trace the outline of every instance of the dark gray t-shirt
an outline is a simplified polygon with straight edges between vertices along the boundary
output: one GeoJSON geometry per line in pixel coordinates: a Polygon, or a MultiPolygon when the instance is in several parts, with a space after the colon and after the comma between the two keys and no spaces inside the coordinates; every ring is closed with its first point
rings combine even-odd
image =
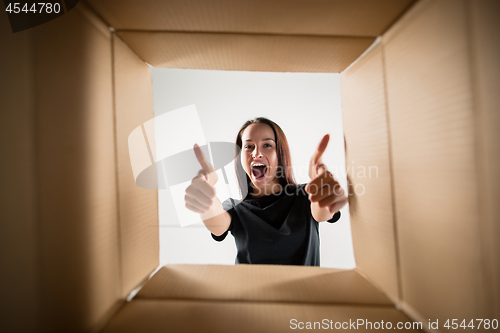
{"type": "MultiPolygon", "coordinates": [[[[318,222],[313,219],[310,207],[311,203],[305,190],[305,184],[294,186],[289,184],[283,191],[260,198],[253,198],[242,201],[229,198],[222,203],[223,207],[231,216],[231,223],[228,230],[220,236],[211,235],[217,241],[223,241],[227,235],[228,231],[234,236],[237,249],[237,255],[235,263],[260,264],[271,264],[320,266],[318,222]]],[[[339,220],[341,212],[337,212],[328,222],[333,223],[339,220]]]]}

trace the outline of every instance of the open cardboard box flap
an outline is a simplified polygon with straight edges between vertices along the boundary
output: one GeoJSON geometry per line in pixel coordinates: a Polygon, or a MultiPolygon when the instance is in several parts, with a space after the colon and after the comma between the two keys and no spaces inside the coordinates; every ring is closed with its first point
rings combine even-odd
{"type": "Polygon", "coordinates": [[[429,319],[443,324],[448,319],[500,319],[499,205],[500,199],[500,98],[496,90],[500,83],[500,3],[494,0],[352,1],[146,1],[88,1],[58,19],[26,31],[12,34],[6,16],[0,16],[1,46],[1,142],[8,160],[1,164],[2,184],[0,237],[2,266],[7,268],[1,282],[7,287],[2,297],[1,325],[3,331],[131,331],[289,331],[291,319],[310,321],[334,320],[407,321],[409,317],[426,325],[429,319]],[[136,187],[127,153],[127,137],[132,130],[154,116],[151,75],[147,63],[157,66],[206,69],[299,72],[342,72],[342,95],[347,164],[378,165],[379,178],[363,179],[351,174],[349,183],[366,185],[366,194],[350,197],[350,211],[357,268],[351,271],[304,267],[179,265],[162,267],[131,302],[124,301],[130,292],[145,282],[158,265],[158,213],[157,192],[136,187]],[[380,42],[355,61],[381,35],[380,42]]]}
{"type": "MultiPolygon", "coordinates": [[[[242,265],[233,266],[217,265],[169,265],[162,268],[152,277],[134,298],[111,322],[102,332],[133,332],[141,329],[150,332],[161,332],[168,328],[174,331],[243,332],[265,331],[274,332],[286,331],[295,325],[301,327],[315,321],[326,327],[333,329],[336,322],[344,322],[355,321],[359,318],[365,321],[391,323],[395,328],[398,322],[412,321],[405,315],[396,309],[390,299],[357,272],[353,270],[346,270],[311,267],[268,265],[242,265]]],[[[365,328],[366,322],[360,323],[359,329],[365,328]]]]}

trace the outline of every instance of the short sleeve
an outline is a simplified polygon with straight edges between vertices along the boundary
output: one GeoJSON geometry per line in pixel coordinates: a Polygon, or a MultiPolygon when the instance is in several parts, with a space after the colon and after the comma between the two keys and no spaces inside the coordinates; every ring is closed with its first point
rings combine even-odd
{"type": "Polygon", "coordinates": [[[340,219],[341,215],[341,212],[339,211],[336,213],[335,213],[331,219],[326,222],[330,223],[334,223],[336,222],[340,219]]]}
{"type": "Polygon", "coordinates": [[[220,242],[224,240],[231,229],[235,216],[235,212],[233,203],[232,203],[230,198],[227,198],[222,204],[224,210],[230,214],[231,218],[231,223],[228,229],[224,233],[219,236],[217,236],[211,233],[212,238],[216,241],[220,242]]]}
{"type": "Polygon", "coordinates": [[[226,230],[222,235],[218,236],[217,236],[212,233],[211,234],[212,238],[217,241],[219,242],[223,241],[226,237],[228,233],[228,230],[226,230]]]}

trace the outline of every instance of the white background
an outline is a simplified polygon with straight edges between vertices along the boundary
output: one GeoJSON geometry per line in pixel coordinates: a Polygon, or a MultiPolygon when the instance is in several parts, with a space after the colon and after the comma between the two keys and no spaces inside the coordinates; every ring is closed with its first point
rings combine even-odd
{"type": "MultiPolygon", "coordinates": [[[[238,131],[245,121],[260,116],[266,117],[277,123],[283,130],[289,142],[295,178],[298,183],[306,183],[310,181],[307,175],[309,160],[322,137],[328,132],[331,137],[329,145],[323,156],[323,161],[346,191],[345,161],[340,94],[340,74],[276,73],[191,70],[151,68],[153,80],[155,116],[192,104],[196,106],[206,142],[221,141],[234,143],[238,131]]],[[[201,224],[181,227],[173,203],[171,190],[159,190],[160,242],[160,265],[172,263],[233,264],[237,253],[233,238],[230,234],[223,242],[217,242],[212,239],[208,230],[201,224]]],[[[342,210],[342,219],[334,224],[320,223],[321,267],[350,268],[355,267],[350,228],[348,204],[342,210]]],[[[175,145],[179,142],[168,142],[161,131],[156,130],[156,144],[159,151],[162,145],[175,145]]],[[[189,124],[176,124],[175,128],[181,141],[183,128],[188,128],[189,124]]]]}

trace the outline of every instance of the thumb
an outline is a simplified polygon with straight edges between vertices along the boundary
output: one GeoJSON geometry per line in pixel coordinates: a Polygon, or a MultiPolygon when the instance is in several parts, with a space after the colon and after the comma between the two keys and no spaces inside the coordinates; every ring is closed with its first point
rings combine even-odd
{"type": "Polygon", "coordinates": [[[196,157],[199,163],[204,171],[209,172],[213,171],[213,167],[211,165],[206,159],[202,150],[198,144],[196,142],[193,147],[196,157]]]}

